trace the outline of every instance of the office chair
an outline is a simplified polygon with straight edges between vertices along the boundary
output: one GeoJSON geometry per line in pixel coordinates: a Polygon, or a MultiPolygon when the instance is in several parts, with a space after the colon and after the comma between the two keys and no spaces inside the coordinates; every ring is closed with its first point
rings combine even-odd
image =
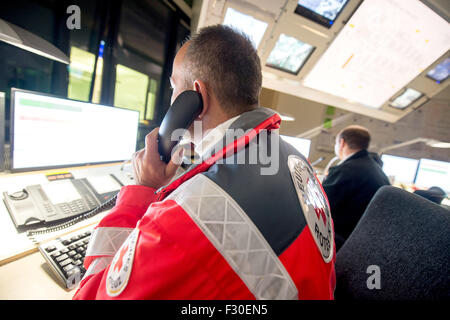
{"type": "Polygon", "coordinates": [[[450,211],[418,196],[395,187],[385,186],[378,190],[355,229],[338,253],[336,259],[336,269],[337,285],[335,293],[335,300],[355,299],[360,300],[421,300],[450,299],[450,211]]]}

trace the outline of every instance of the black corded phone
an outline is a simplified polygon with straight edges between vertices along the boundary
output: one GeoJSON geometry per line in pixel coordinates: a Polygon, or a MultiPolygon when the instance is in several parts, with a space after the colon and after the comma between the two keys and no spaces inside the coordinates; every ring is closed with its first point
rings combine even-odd
{"type": "MultiPolygon", "coordinates": [[[[180,137],[172,137],[172,132],[177,129],[187,129],[199,115],[203,109],[203,102],[200,92],[189,90],[180,93],[168,110],[161,124],[158,134],[158,150],[161,160],[167,163],[170,161],[172,151],[179,141],[180,137]]],[[[75,182],[76,180],[72,182],[84,199],[73,204],[75,211],[75,217],[58,225],[53,225],[49,224],[45,228],[27,231],[27,235],[30,237],[63,229],[68,227],[78,222],[91,217],[101,212],[114,206],[117,198],[117,192],[100,195],[96,194],[97,198],[107,200],[100,205],[87,200],[86,197],[91,198],[82,182],[75,182]],[[76,211],[81,208],[85,208],[84,213],[76,211]]],[[[20,192],[10,195],[4,194],[4,199],[9,211],[12,203],[19,206],[18,201],[26,199],[30,191],[27,188],[20,192]]],[[[47,202],[43,200],[41,209],[48,213],[48,208],[56,209],[47,202]]],[[[44,193],[40,197],[44,200],[47,198],[44,193]]],[[[37,188],[36,192],[42,193],[42,189],[37,188]]],[[[56,210],[61,213],[60,209],[64,212],[63,208],[57,208],[56,210]]],[[[50,217],[49,222],[55,221],[50,217]]]]}

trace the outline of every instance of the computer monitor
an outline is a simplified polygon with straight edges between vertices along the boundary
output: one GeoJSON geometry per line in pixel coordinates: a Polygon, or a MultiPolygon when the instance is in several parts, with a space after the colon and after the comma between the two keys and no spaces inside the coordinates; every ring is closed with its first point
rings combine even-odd
{"type": "Polygon", "coordinates": [[[280,137],[290,144],[300,152],[305,158],[309,157],[311,142],[311,140],[303,138],[294,137],[282,135],[280,135],[280,137]]]}
{"type": "Polygon", "coordinates": [[[389,177],[393,177],[394,182],[406,184],[413,184],[419,161],[420,160],[409,158],[396,156],[392,155],[384,154],[380,157],[383,163],[383,170],[385,174],[389,177]]]}
{"type": "Polygon", "coordinates": [[[448,193],[450,192],[450,162],[439,161],[428,159],[420,159],[420,161],[415,180],[415,185],[420,188],[429,188],[433,186],[440,187],[448,193]]]}
{"type": "Polygon", "coordinates": [[[345,6],[349,0],[298,0],[297,6],[294,12],[305,17],[325,27],[330,28],[334,23],[338,16],[345,6]]]}
{"type": "Polygon", "coordinates": [[[129,159],[135,151],[139,118],[139,112],[132,110],[124,109],[60,98],[12,88],[11,97],[11,171],[21,171],[113,162],[129,159]]]}

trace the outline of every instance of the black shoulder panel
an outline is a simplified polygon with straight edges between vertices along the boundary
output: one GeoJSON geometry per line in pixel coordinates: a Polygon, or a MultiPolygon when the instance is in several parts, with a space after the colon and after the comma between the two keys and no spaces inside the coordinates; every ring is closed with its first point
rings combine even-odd
{"type": "Polygon", "coordinates": [[[277,255],[281,254],[298,236],[307,224],[298,199],[288,166],[288,155],[297,155],[305,159],[297,150],[280,138],[278,134],[268,133],[269,137],[276,136],[279,140],[279,157],[269,157],[273,163],[267,164],[268,158],[258,156],[257,161],[250,162],[250,155],[254,150],[256,143],[259,150],[263,148],[264,153],[271,155],[273,152],[277,152],[275,143],[271,143],[271,139],[263,139],[259,137],[250,143],[247,147],[230,157],[212,166],[208,171],[203,174],[212,180],[231,196],[246,213],[257,227],[277,255]],[[271,167],[277,173],[272,175],[264,175],[261,170],[271,167]]]}

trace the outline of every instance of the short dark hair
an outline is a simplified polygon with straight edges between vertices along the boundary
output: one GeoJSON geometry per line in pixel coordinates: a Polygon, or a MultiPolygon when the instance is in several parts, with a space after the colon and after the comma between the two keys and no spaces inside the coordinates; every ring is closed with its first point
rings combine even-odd
{"type": "Polygon", "coordinates": [[[365,128],[360,126],[350,126],[343,129],[338,135],[339,140],[342,138],[348,146],[350,148],[354,150],[367,150],[369,146],[371,138],[369,131],[365,128]]]}
{"type": "Polygon", "coordinates": [[[225,25],[215,25],[203,28],[189,39],[189,44],[184,59],[184,64],[186,69],[185,82],[186,86],[191,86],[195,79],[204,81],[207,87],[212,90],[226,113],[232,115],[248,111],[259,104],[259,99],[262,83],[262,77],[260,60],[256,50],[248,37],[243,33],[225,25]]]}

